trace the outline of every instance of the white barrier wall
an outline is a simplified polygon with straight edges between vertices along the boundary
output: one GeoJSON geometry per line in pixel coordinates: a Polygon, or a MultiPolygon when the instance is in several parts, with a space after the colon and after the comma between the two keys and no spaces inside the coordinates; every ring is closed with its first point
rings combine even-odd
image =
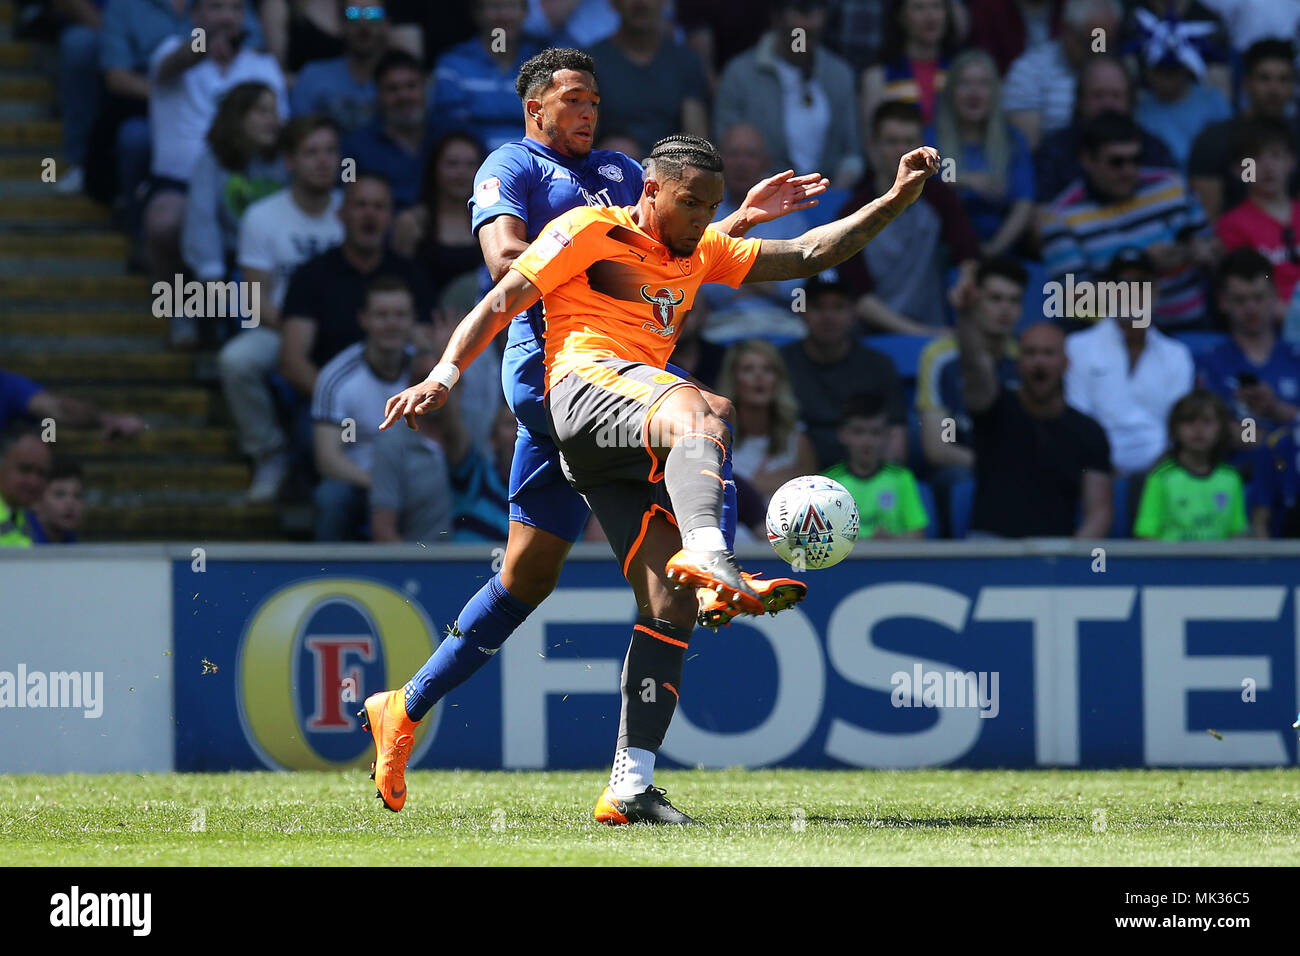
{"type": "Polygon", "coordinates": [[[166,771],[173,768],[174,734],[171,722],[173,692],[171,570],[160,548],[151,556],[84,556],[99,549],[78,548],[78,555],[34,551],[25,556],[9,555],[0,564],[0,773],[45,772],[166,771]]]}
{"type": "MultiPolygon", "coordinates": [[[[691,640],[678,717],[662,751],[665,765],[837,767],[1280,766],[1300,760],[1292,725],[1300,695],[1300,542],[1163,543],[1036,541],[866,544],[839,566],[809,575],[810,599],[786,617],[742,620],[717,634],[699,629],[691,640]]],[[[102,545],[0,552],[0,773],[341,768],[367,766],[373,747],[356,718],[357,703],[374,690],[400,685],[437,642],[464,602],[494,571],[491,547],[486,546],[102,545]]],[[[607,762],[618,724],[617,677],[634,611],[629,589],[603,545],[577,547],[554,597],[528,619],[493,665],[448,698],[427,723],[413,766],[526,769],[592,768],[607,762]]],[[[741,549],[746,567],[769,574],[783,570],[767,548],[741,549]]]]}

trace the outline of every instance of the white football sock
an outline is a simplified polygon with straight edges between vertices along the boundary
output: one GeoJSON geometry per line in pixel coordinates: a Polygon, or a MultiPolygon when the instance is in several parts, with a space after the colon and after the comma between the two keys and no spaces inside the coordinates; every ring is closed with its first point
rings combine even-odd
{"type": "Polygon", "coordinates": [[[622,748],[617,751],[614,760],[609,785],[614,795],[621,799],[631,798],[645,792],[647,788],[653,785],[653,773],[656,755],[652,752],[641,748],[622,748]]]}
{"type": "Polygon", "coordinates": [[[682,544],[684,549],[698,551],[719,551],[728,549],[721,528],[704,527],[682,533],[682,544]]]}

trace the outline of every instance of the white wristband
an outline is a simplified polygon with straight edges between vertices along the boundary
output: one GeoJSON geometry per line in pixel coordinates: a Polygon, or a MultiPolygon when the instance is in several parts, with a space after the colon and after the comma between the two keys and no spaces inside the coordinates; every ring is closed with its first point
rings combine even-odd
{"type": "Polygon", "coordinates": [[[428,380],[435,381],[450,389],[458,380],[460,376],[460,370],[453,362],[439,362],[428,375],[428,380]]]}

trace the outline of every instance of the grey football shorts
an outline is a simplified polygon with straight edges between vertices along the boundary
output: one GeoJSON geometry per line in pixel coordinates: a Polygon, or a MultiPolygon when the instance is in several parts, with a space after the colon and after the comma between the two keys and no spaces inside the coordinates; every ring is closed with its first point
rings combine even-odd
{"type": "Polygon", "coordinates": [[[665,397],[680,387],[696,388],[695,384],[660,368],[616,358],[595,359],[574,369],[547,392],[546,404],[552,435],[561,453],[561,464],[567,480],[589,503],[626,574],[652,516],[661,513],[676,525],[671,503],[663,484],[663,464],[647,440],[647,428],[665,397]]]}

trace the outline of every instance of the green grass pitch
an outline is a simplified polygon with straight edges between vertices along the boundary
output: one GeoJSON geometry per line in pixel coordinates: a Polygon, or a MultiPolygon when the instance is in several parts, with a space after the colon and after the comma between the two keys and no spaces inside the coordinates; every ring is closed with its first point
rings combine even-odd
{"type": "Polygon", "coordinates": [[[1300,778],[1294,769],[1195,771],[661,771],[657,780],[677,806],[709,825],[693,829],[606,828],[591,821],[590,810],[604,783],[605,772],[415,772],[408,775],[409,803],[400,815],[382,809],[364,772],[25,776],[0,776],[0,848],[7,865],[267,865],[374,865],[381,861],[434,865],[1114,865],[1293,865],[1300,857],[1300,778]]]}

